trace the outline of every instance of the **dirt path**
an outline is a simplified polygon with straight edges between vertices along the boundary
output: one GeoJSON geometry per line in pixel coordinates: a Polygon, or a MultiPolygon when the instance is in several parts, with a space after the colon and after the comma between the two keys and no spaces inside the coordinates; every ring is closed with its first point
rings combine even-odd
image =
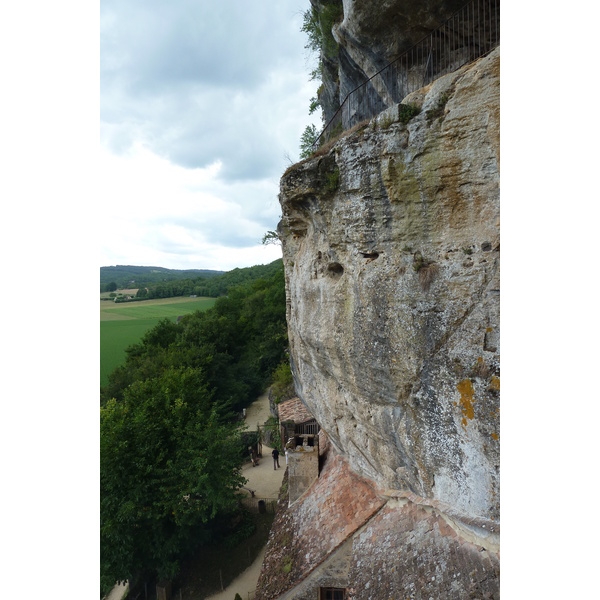
{"type": "Polygon", "coordinates": [[[129,590],[129,586],[127,582],[126,583],[120,584],[115,585],[111,591],[105,599],[106,600],[122,600],[125,594],[129,590]]]}
{"type": "Polygon", "coordinates": [[[268,391],[267,391],[251,404],[246,410],[246,423],[249,429],[253,431],[257,430],[257,424],[262,427],[267,420],[271,415],[269,406],[268,391]]]}
{"type": "MultiPolygon", "coordinates": [[[[256,497],[267,499],[277,499],[285,470],[285,457],[281,455],[279,461],[280,467],[275,471],[271,454],[272,448],[263,444],[262,457],[257,466],[253,467],[251,462],[244,463],[242,470],[243,476],[249,480],[245,487],[254,491],[256,497]]],[[[246,410],[246,420],[249,430],[256,430],[257,425],[263,426],[265,422],[271,415],[269,407],[268,393],[264,393],[246,410]]]]}
{"type": "MultiPolygon", "coordinates": [[[[270,446],[263,445],[263,456],[256,468],[249,462],[245,463],[242,470],[244,477],[249,480],[245,487],[254,491],[256,498],[277,499],[282,482],[286,466],[284,457],[280,457],[280,468],[274,469],[270,446]]],[[[233,600],[237,592],[245,600],[251,600],[254,596],[265,552],[264,547],[251,566],[236,578],[223,592],[210,596],[207,600],[233,600]]],[[[258,423],[261,427],[271,414],[269,407],[268,394],[264,393],[246,410],[246,422],[250,430],[255,430],[258,423]]]]}
{"type": "Polygon", "coordinates": [[[223,591],[217,594],[210,596],[205,600],[234,600],[236,593],[240,594],[243,600],[253,600],[261,568],[265,553],[265,548],[263,548],[251,566],[242,573],[223,591]]]}

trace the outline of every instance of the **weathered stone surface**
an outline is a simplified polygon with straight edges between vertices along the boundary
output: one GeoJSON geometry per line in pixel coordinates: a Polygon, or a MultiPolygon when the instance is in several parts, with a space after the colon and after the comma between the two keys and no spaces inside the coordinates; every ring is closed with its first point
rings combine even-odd
{"type": "MultiPolygon", "coordinates": [[[[386,503],[374,484],[352,473],[346,460],[332,453],[327,460],[319,479],[315,481],[310,491],[287,510],[282,500],[274,522],[257,588],[256,600],[270,600],[281,596],[304,580],[339,548],[386,503]]],[[[319,578],[336,577],[346,582],[349,564],[349,553],[343,552],[344,557],[339,564],[340,555],[332,564],[324,566],[319,578]]],[[[295,590],[291,597],[300,598],[295,590]]]]}
{"type": "Polygon", "coordinates": [[[404,100],[419,104],[423,110],[405,126],[398,119],[398,109],[385,111],[366,128],[343,139],[327,154],[293,166],[282,178],[280,199],[284,215],[278,229],[282,238],[288,300],[288,327],[296,390],[325,430],[335,448],[347,457],[353,469],[385,488],[404,490],[445,503],[468,517],[499,520],[499,48],[490,55],[434,82],[431,86],[404,100]]]}
{"type": "MultiPolygon", "coordinates": [[[[280,503],[270,537],[256,593],[256,600],[313,600],[320,597],[319,588],[346,588],[348,600],[377,600],[391,598],[409,598],[413,600],[436,598],[468,599],[473,598],[499,598],[499,563],[497,535],[485,540],[460,528],[442,511],[439,503],[431,503],[410,493],[393,497],[385,495],[368,481],[352,473],[345,458],[331,452],[327,457],[321,477],[302,500],[288,509],[284,498],[280,503]]],[[[475,527],[490,526],[484,523],[471,523],[475,527]]]]}
{"type": "MultiPolygon", "coordinates": [[[[325,122],[329,121],[346,95],[423,38],[465,4],[465,0],[423,0],[417,3],[406,0],[381,0],[375,10],[372,2],[368,0],[343,0],[343,20],[333,26],[332,33],[338,47],[336,56],[327,56],[325,52],[321,52],[322,84],[319,99],[323,108],[325,122]]],[[[333,0],[310,0],[319,13],[327,5],[333,0]]],[[[460,44],[460,40],[453,40],[453,44],[460,44]]]]}
{"type": "Polygon", "coordinates": [[[498,556],[477,545],[461,540],[437,513],[410,503],[397,507],[389,504],[372,519],[360,533],[354,536],[351,567],[348,578],[348,600],[377,600],[391,598],[427,599],[431,598],[465,600],[473,598],[499,599],[499,561],[498,556]]]}

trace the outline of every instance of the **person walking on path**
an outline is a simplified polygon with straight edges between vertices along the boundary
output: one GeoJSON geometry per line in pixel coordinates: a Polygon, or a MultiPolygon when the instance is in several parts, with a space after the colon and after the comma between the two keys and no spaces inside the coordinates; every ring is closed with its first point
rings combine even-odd
{"type": "Polygon", "coordinates": [[[279,462],[279,451],[275,448],[272,452],[273,459],[274,463],[274,470],[275,470],[280,467],[279,462]]]}

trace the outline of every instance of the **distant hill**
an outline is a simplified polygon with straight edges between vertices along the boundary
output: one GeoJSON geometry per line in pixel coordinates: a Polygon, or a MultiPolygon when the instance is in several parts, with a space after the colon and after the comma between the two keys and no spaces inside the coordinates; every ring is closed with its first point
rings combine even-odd
{"type": "Polygon", "coordinates": [[[268,279],[274,276],[278,272],[283,270],[283,263],[282,259],[277,259],[271,263],[264,265],[256,265],[251,267],[234,269],[216,277],[196,282],[194,293],[201,296],[217,297],[227,295],[230,289],[242,285],[261,279],[268,279]]]}
{"type": "Polygon", "coordinates": [[[259,279],[268,279],[283,268],[282,259],[277,259],[271,263],[244,268],[237,268],[230,271],[192,270],[177,270],[155,267],[120,266],[112,267],[101,267],[101,281],[100,292],[111,291],[106,287],[112,283],[116,283],[118,289],[141,288],[137,298],[143,293],[144,299],[163,298],[191,295],[214,297],[227,295],[231,288],[246,284],[259,279]]]}
{"type": "Polygon", "coordinates": [[[118,266],[106,266],[100,268],[100,278],[101,292],[106,285],[113,282],[117,284],[118,289],[148,287],[155,284],[185,279],[211,278],[216,276],[223,275],[224,271],[197,269],[189,269],[185,270],[169,269],[161,267],[147,266],[116,265],[118,266]]]}

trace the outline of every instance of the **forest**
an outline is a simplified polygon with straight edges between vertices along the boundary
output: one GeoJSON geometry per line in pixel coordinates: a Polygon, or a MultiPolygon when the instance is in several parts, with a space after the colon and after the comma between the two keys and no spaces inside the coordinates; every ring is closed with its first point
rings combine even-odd
{"type": "Polygon", "coordinates": [[[208,310],[185,315],[176,323],[165,318],[143,336],[141,342],[127,348],[127,361],[110,375],[108,385],[101,389],[100,427],[101,449],[101,592],[105,593],[116,581],[129,579],[140,573],[149,573],[158,579],[170,579],[177,574],[182,559],[200,545],[210,544],[226,535],[236,535],[234,524],[240,520],[239,491],[244,482],[241,473],[244,450],[240,414],[276,377],[288,377],[286,307],[283,267],[280,259],[269,265],[265,276],[233,287],[208,310]]]}
{"type": "Polygon", "coordinates": [[[112,267],[101,267],[101,293],[129,287],[138,289],[136,299],[146,299],[167,298],[194,295],[198,296],[215,297],[226,295],[230,288],[248,283],[259,278],[267,278],[274,274],[280,267],[281,259],[266,265],[257,265],[245,268],[237,268],[227,272],[211,271],[178,271],[165,269],[161,271],[153,267],[127,267],[122,271],[116,270],[122,268],[112,267]],[[140,273],[136,275],[138,269],[140,273]]]}
{"type": "Polygon", "coordinates": [[[101,293],[118,289],[146,287],[159,283],[184,279],[194,279],[209,278],[224,274],[220,271],[201,269],[191,269],[187,270],[169,269],[161,267],[129,266],[118,265],[116,266],[105,266],[100,268],[100,289],[101,293]]]}

